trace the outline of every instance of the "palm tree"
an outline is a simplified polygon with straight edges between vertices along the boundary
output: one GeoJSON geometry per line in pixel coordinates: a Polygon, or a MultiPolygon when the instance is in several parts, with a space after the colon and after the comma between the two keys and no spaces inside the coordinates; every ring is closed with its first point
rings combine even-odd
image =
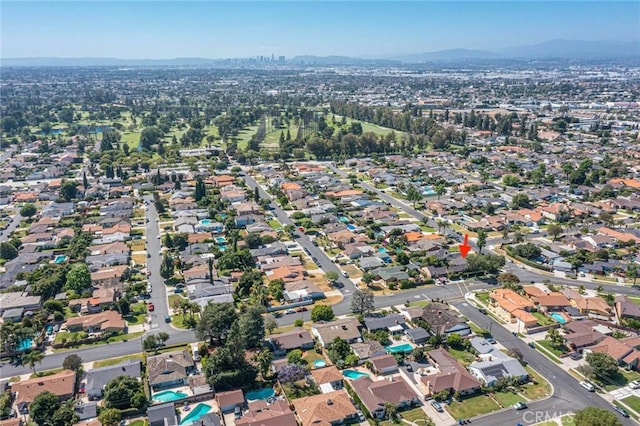
{"type": "Polygon", "coordinates": [[[41,363],[44,358],[44,354],[42,352],[38,351],[29,351],[31,352],[27,352],[22,355],[22,363],[28,365],[32,368],[34,374],[36,373],[35,366],[37,363],[41,363]]]}
{"type": "Polygon", "coordinates": [[[190,305],[189,309],[190,311],[192,320],[195,320],[195,314],[200,314],[200,313],[202,309],[200,305],[196,302],[192,302],[190,305]]]}
{"type": "Polygon", "coordinates": [[[397,414],[397,409],[396,405],[390,402],[385,402],[384,405],[384,409],[386,417],[390,420],[396,419],[395,418],[397,414]]]}
{"type": "Polygon", "coordinates": [[[254,360],[258,365],[259,370],[262,378],[266,380],[269,375],[271,367],[271,363],[273,359],[272,353],[268,349],[264,349],[254,355],[254,360]]]}

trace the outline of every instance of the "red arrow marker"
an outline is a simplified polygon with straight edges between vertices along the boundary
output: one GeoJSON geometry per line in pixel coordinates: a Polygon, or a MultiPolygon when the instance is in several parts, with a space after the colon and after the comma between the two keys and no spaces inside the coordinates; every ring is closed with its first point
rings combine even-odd
{"type": "Polygon", "coordinates": [[[468,243],[468,234],[465,234],[463,244],[460,244],[459,246],[459,250],[462,257],[465,258],[469,252],[471,248],[471,247],[468,243]]]}

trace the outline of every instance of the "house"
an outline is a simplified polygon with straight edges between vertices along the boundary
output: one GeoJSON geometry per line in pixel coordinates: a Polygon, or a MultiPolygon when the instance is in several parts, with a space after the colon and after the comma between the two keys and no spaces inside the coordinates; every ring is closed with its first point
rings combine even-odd
{"type": "Polygon", "coordinates": [[[374,381],[368,377],[364,377],[350,382],[353,390],[371,416],[375,418],[380,419],[385,416],[385,404],[388,403],[395,405],[398,410],[407,409],[414,405],[419,403],[419,397],[405,381],[400,377],[391,377],[387,380],[374,381]]]}
{"type": "Polygon", "coordinates": [[[640,305],[632,302],[627,296],[623,295],[617,295],[615,299],[615,303],[616,313],[619,320],[630,318],[631,319],[640,319],[640,305]]]}
{"type": "Polygon", "coordinates": [[[284,400],[277,400],[272,403],[268,403],[262,400],[258,400],[249,402],[247,411],[243,413],[241,418],[235,420],[235,426],[297,426],[295,414],[284,400]]]}
{"type": "Polygon", "coordinates": [[[91,275],[92,284],[96,287],[112,287],[120,285],[121,278],[124,273],[128,268],[128,265],[118,265],[100,269],[96,272],[92,272],[91,275]]]}
{"type": "Polygon", "coordinates": [[[450,334],[456,333],[462,336],[467,336],[471,334],[471,328],[463,319],[449,309],[447,305],[438,303],[431,303],[422,308],[422,314],[420,318],[428,323],[432,332],[441,334],[446,336],[450,334]]]}
{"type": "Polygon", "coordinates": [[[406,271],[404,266],[396,266],[394,267],[378,268],[370,271],[377,278],[375,279],[383,280],[387,285],[391,283],[409,279],[410,277],[406,271]]]}
{"type": "Polygon", "coordinates": [[[168,402],[166,403],[153,405],[147,408],[147,413],[149,426],[174,426],[178,425],[176,415],[176,411],[175,407],[174,402],[168,402]]]}
{"type": "Polygon", "coordinates": [[[325,347],[332,343],[338,336],[349,343],[361,341],[361,336],[359,328],[360,324],[356,318],[345,318],[329,322],[322,322],[314,323],[311,330],[312,334],[317,338],[320,344],[325,347]]]}
{"type": "Polygon", "coordinates": [[[405,334],[411,342],[416,343],[414,344],[420,345],[425,343],[429,340],[430,335],[428,331],[421,327],[416,327],[414,328],[409,328],[405,330],[405,334]]]}
{"type": "Polygon", "coordinates": [[[350,346],[353,353],[359,357],[359,362],[360,364],[369,359],[373,357],[386,354],[386,351],[383,345],[378,342],[374,340],[367,340],[367,341],[356,343],[352,343],[350,346]]]}
{"type": "Polygon", "coordinates": [[[487,386],[491,386],[495,384],[498,379],[502,377],[514,377],[518,378],[520,382],[525,382],[529,377],[527,372],[522,366],[520,362],[516,359],[508,356],[498,350],[494,350],[486,354],[480,355],[481,361],[475,361],[470,364],[468,369],[471,374],[487,386]]]}
{"type": "Polygon", "coordinates": [[[103,388],[109,381],[119,376],[126,376],[136,378],[141,377],[141,363],[139,359],[129,359],[114,365],[91,369],[86,372],[86,380],[85,395],[91,400],[102,398],[103,388]]]}
{"type": "Polygon", "coordinates": [[[126,329],[126,321],[122,318],[121,314],[116,311],[107,310],[99,313],[70,318],[66,321],[65,326],[70,332],[81,330],[91,333],[95,333],[99,332],[104,333],[115,333],[124,332],[126,329]]]}
{"type": "Polygon", "coordinates": [[[398,363],[394,356],[389,354],[384,354],[386,355],[381,355],[370,358],[368,361],[371,365],[371,369],[374,373],[378,375],[382,375],[397,372],[399,368],[398,363]]]}
{"type": "Polygon", "coordinates": [[[537,326],[537,318],[529,312],[535,310],[535,306],[532,301],[521,296],[511,289],[498,289],[491,292],[490,296],[494,304],[498,306],[500,309],[502,316],[512,322],[517,322],[521,324],[526,328],[537,326]]]}
{"type": "Polygon", "coordinates": [[[405,319],[402,315],[398,314],[389,314],[384,316],[368,316],[364,318],[365,326],[369,332],[374,332],[378,330],[385,330],[391,333],[400,333],[404,331],[405,325],[405,319]]]}
{"type": "Polygon", "coordinates": [[[461,395],[469,395],[478,392],[481,388],[482,384],[472,375],[452,356],[445,349],[437,349],[429,352],[428,356],[436,367],[430,368],[416,372],[420,376],[419,385],[421,389],[428,396],[444,391],[457,392],[461,395]]]}
{"type": "Polygon", "coordinates": [[[600,352],[608,354],[620,364],[623,365],[623,359],[633,351],[636,350],[618,340],[610,336],[607,336],[595,345],[585,349],[585,352],[600,352]]]}
{"type": "Polygon", "coordinates": [[[97,409],[98,404],[95,402],[87,402],[77,401],[74,407],[74,411],[78,417],[78,420],[81,421],[89,419],[93,419],[98,416],[97,409]]]}
{"type": "Polygon", "coordinates": [[[236,407],[242,407],[245,403],[245,399],[244,394],[242,390],[238,389],[239,390],[235,390],[223,392],[217,392],[215,398],[219,408],[222,413],[226,413],[233,412],[236,407]]]}
{"type": "Polygon", "coordinates": [[[73,397],[75,389],[76,373],[70,370],[63,370],[65,371],[48,376],[31,379],[18,382],[11,385],[11,391],[15,396],[14,403],[22,414],[28,414],[28,407],[35,397],[41,393],[47,391],[52,393],[57,397],[59,401],[64,401],[73,397]]]}
{"type": "Polygon", "coordinates": [[[313,338],[308,330],[299,327],[287,332],[271,335],[269,337],[269,342],[273,351],[275,356],[284,356],[287,352],[295,349],[306,350],[314,348],[314,342],[313,338]]]}
{"type": "Polygon", "coordinates": [[[342,388],[343,386],[343,376],[334,365],[322,368],[318,368],[311,370],[311,376],[323,393],[329,393],[342,388]]]}
{"type": "Polygon", "coordinates": [[[190,350],[185,350],[179,351],[174,351],[148,357],[147,362],[148,378],[150,386],[155,389],[177,386],[186,384],[189,374],[194,373],[196,369],[190,350]]]}
{"type": "Polygon", "coordinates": [[[332,392],[300,398],[293,400],[293,406],[302,426],[334,426],[351,423],[357,419],[357,413],[358,409],[354,406],[348,393],[343,388],[332,392]]]}
{"type": "Polygon", "coordinates": [[[372,247],[365,243],[361,242],[355,242],[357,243],[345,244],[344,249],[345,255],[351,259],[357,259],[364,256],[372,254],[375,251],[372,247]]]}

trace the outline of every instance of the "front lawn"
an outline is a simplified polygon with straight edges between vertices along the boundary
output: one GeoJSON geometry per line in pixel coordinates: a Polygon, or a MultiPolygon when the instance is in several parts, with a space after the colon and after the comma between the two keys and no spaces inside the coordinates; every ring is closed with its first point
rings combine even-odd
{"type": "Polygon", "coordinates": [[[448,348],[448,352],[455,358],[465,367],[466,367],[473,362],[475,358],[474,355],[466,351],[452,348],[448,348]]]}
{"type": "Polygon", "coordinates": [[[94,362],[93,368],[97,368],[102,367],[115,365],[119,364],[124,361],[131,359],[137,359],[141,361],[144,359],[142,354],[132,354],[134,355],[129,355],[121,357],[116,358],[112,358],[94,362]]]}
{"type": "Polygon", "coordinates": [[[401,418],[420,425],[424,424],[428,424],[431,419],[426,414],[421,407],[417,407],[410,410],[403,411],[399,413],[401,418]]]}
{"type": "Polygon", "coordinates": [[[640,380],[640,374],[636,372],[631,371],[627,371],[623,369],[619,369],[617,373],[613,376],[603,381],[597,378],[594,381],[604,388],[608,392],[626,386],[630,382],[636,380],[640,380]]]}
{"type": "Polygon", "coordinates": [[[640,413],[640,397],[634,395],[627,397],[620,400],[627,405],[635,411],[640,413]]]}
{"type": "Polygon", "coordinates": [[[194,328],[197,324],[197,318],[192,318],[190,314],[184,316],[181,314],[177,314],[172,316],[171,317],[171,321],[174,327],[182,329],[190,329],[194,328]]]}
{"type": "Polygon", "coordinates": [[[537,383],[530,382],[520,387],[520,390],[523,395],[531,400],[537,400],[542,398],[546,396],[550,393],[550,388],[549,384],[543,377],[530,367],[526,366],[525,368],[531,379],[537,383]]]}
{"type": "Polygon", "coordinates": [[[485,304],[489,304],[489,293],[487,292],[477,292],[475,295],[477,299],[484,303],[485,304]]]}
{"type": "Polygon", "coordinates": [[[464,399],[460,402],[454,401],[446,406],[447,409],[453,418],[457,420],[471,418],[480,415],[489,413],[500,409],[497,403],[488,396],[486,395],[479,395],[464,399]]]}
{"type": "Polygon", "coordinates": [[[523,402],[527,401],[520,395],[513,392],[506,391],[502,392],[494,392],[493,397],[503,408],[507,408],[519,402],[523,402]]]}
{"type": "Polygon", "coordinates": [[[546,349],[551,352],[558,357],[569,352],[569,350],[566,346],[562,345],[556,345],[549,341],[545,340],[539,340],[535,342],[537,344],[544,347],[546,349]]]}

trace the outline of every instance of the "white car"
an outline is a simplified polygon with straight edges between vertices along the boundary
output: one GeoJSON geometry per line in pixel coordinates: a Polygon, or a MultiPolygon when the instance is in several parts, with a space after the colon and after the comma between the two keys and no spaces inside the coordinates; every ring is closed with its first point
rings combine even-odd
{"type": "Polygon", "coordinates": [[[595,392],[595,387],[591,382],[587,381],[581,381],[580,384],[582,387],[586,389],[590,392],[595,392]]]}
{"type": "Polygon", "coordinates": [[[634,380],[628,384],[628,387],[631,389],[640,389],[640,380],[634,380]]]}

